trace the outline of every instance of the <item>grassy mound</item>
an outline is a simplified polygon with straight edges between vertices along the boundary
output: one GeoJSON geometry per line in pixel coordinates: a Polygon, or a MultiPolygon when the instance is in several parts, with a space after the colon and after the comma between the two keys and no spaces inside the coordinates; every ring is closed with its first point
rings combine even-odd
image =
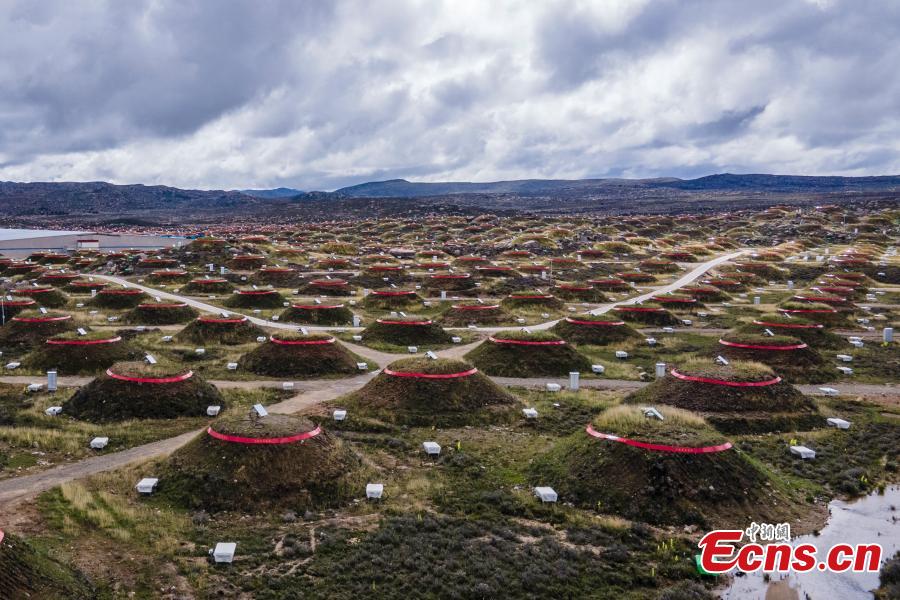
{"type": "Polygon", "coordinates": [[[619,306],[612,309],[611,313],[617,317],[627,322],[640,324],[660,326],[670,326],[679,324],[680,320],[663,307],[658,304],[645,302],[639,305],[633,305],[619,306]]]}
{"type": "Polygon", "coordinates": [[[847,314],[836,309],[826,304],[805,302],[787,301],[778,306],[778,312],[784,314],[788,314],[792,317],[797,317],[810,320],[810,321],[833,327],[850,326],[851,324],[847,314]]]}
{"type": "Polygon", "coordinates": [[[175,339],[180,342],[187,342],[197,344],[215,343],[229,345],[236,345],[255,341],[257,337],[266,335],[264,331],[245,318],[237,317],[208,317],[204,316],[194,320],[176,335],[175,339]]]}
{"type": "Polygon", "coordinates": [[[582,314],[575,316],[563,318],[552,327],[551,331],[565,340],[573,343],[601,345],[618,342],[631,338],[638,338],[642,337],[640,333],[622,321],[608,315],[600,315],[582,314]]]}
{"type": "Polygon", "coordinates": [[[726,301],[731,297],[727,293],[717,287],[710,285],[705,286],[695,286],[683,287],[680,291],[701,302],[717,302],[726,301]]]}
{"type": "Polygon", "coordinates": [[[432,321],[423,317],[407,316],[409,317],[387,317],[377,320],[366,328],[362,333],[363,341],[375,341],[399,345],[441,344],[450,343],[452,336],[432,321]]]}
{"type": "Polygon", "coordinates": [[[628,282],[619,278],[603,278],[599,279],[593,279],[588,281],[590,283],[600,290],[611,292],[624,292],[632,289],[628,282]]]}
{"type": "Polygon", "coordinates": [[[346,325],[352,323],[353,313],[342,304],[294,304],[285,310],[279,317],[280,321],[316,325],[346,325]]]}
{"type": "Polygon", "coordinates": [[[229,297],[225,299],[223,303],[227,306],[233,308],[275,308],[282,307],[285,301],[284,296],[276,290],[252,290],[237,290],[229,297]]]}
{"type": "Polygon", "coordinates": [[[235,288],[230,282],[225,279],[215,278],[207,279],[195,279],[191,281],[182,288],[182,292],[189,294],[202,295],[227,293],[231,291],[235,288]]]}
{"type": "Polygon", "coordinates": [[[184,303],[148,303],[139,305],[124,315],[124,320],[129,323],[156,325],[167,325],[185,323],[198,316],[198,311],[184,303]]]}
{"type": "Polygon", "coordinates": [[[269,267],[263,267],[256,272],[252,278],[253,283],[264,285],[272,285],[275,287],[294,287],[300,282],[301,278],[299,274],[296,270],[291,268],[269,267]]]}
{"type": "Polygon", "coordinates": [[[147,301],[147,295],[139,289],[131,288],[108,288],[98,291],[96,296],[91,299],[91,305],[104,308],[115,309],[122,309],[133,308],[142,302],[147,301]]]}
{"type": "Polygon", "coordinates": [[[338,279],[318,279],[311,281],[302,288],[303,293],[309,295],[340,296],[347,296],[352,295],[353,291],[350,285],[346,280],[338,279]]]}
{"type": "Polygon", "coordinates": [[[72,282],[80,278],[81,274],[75,273],[45,272],[38,279],[38,283],[60,288],[67,286],[72,282]]]}
{"type": "Polygon", "coordinates": [[[76,280],[67,284],[64,289],[68,292],[78,294],[90,294],[94,290],[98,291],[109,287],[109,283],[100,281],[80,280],[76,280]]]}
{"type": "Polygon", "coordinates": [[[94,373],[105,369],[117,362],[136,359],[142,354],[116,334],[102,331],[95,331],[82,335],[72,332],[60,334],[49,339],[23,358],[23,365],[29,368],[44,371],[56,368],[60,375],[71,375],[85,373],[94,373]]]}
{"type": "Polygon", "coordinates": [[[331,336],[326,334],[316,334],[304,335],[287,332],[278,332],[268,341],[242,356],[239,362],[242,368],[256,374],[277,377],[307,377],[337,374],[353,374],[358,372],[356,357],[331,336]],[[324,342],[331,339],[331,343],[309,343],[312,342],[324,342]],[[297,344],[292,342],[307,342],[304,344],[297,344]]]}
{"type": "Polygon", "coordinates": [[[49,338],[71,330],[77,327],[71,315],[60,312],[49,312],[45,314],[37,311],[24,311],[9,319],[8,323],[0,329],[0,350],[6,351],[12,349],[37,346],[49,338]]]}
{"type": "Polygon", "coordinates": [[[481,304],[474,302],[466,302],[453,305],[442,315],[441,320],[442,324],[446,326],[459,327],[470,324],[491,325],[509,321],[513,318],[502,309],[500,305],[487,303],[481,304]]]}
{"type": "MultiPolygon", "coordinates": [[[[620,442],[591,437],[582,430],[558,443],[550,452],[534,460],[530,475],[535,485],[551,485],[562,498],[581,506],[659,525],[695,524],[706,527],[723,521],[733,523],[744,514],[751,514],[756,518],[775,518],[779,513],[767,484],[767,476],[735,449],[705,454],[670,453],[633,447],[620,442]]],[[[648,443],[694,447],[722,444],[726,440],[700,417],[677,408],[662,408],[666,420],[648,419],[637,406],[619,406],[605,411],[591,423],[596,431],[648,443]]]]}
{"type": "Polygon", "coordinates": [[[41,306],[48,308],[59,308],[66,305],[68,298],[63,292],[51,287],[44,288],[23,288],[12,290],[13,297],[17,299],[29,298],[34,300],[41,306]]]}
{"type": "MultiPolygon", "coordinates": [[[[645,406],[667,405],[699,413],[718,430],[730,434],[752,434],[784,431],[807,430],[821,426],[824,422],[812,401],[791,385],[783,381],[771,385],[740,387],[686,380],[671,374],[624,398],[625,402],[645,406]]],[[[720,365],[711,361],[694,360],[677,367],[676,373],[683,376],[731,382],[756,382],[773,380],[776,376],[772,369],[760,363],[733,361],[726,365],[720,365]]]]}
{"type": "Polygon", "coordinates": [[[599,290],[590,284],[570,283],[560,283],[553,287],[553,294],[559,298],[565,300],[587,302],[604,302],[609,299],[599,290]]]}
{"type": "MultiPolygon", "coordinates": [[[[269,509],[288,509],[299,511],[336,506],[364,493],[365,480],[360,460],[339,440],[325,431],[308,439],[285,444],[248,444],[219,440],[205,432],[171,455],[161,478],[160,495],[188,508],[200,508],[212,511],[227,510],[255,511],[269,509]]],[[[211,426],[213,431],[226,435],[260,439],[294,436],[314,430],[316,425],[304,417],[271,414],[266,417],[235,416],[217,420],[211,426]]]]}
{"type": "Polygon", "coordinates": [[[501,301],[501,306],[506,309],[511,310],[519,308],[541,308],[557,310],[562,310],[565,306],[562,300],[550,294],[545,294],[538,292],[522,292],[520,293],[512,293],[501,301]]]}
{"type": "Polygon", "coordinates": [[[465,273],[437,273],[428,276],[422,286],[427,290],[437,292],[444,291],[457,293],[470,291],[475,288],[475,282],[469,274],[465,273]]]}
{"type": "Polygon", "coordinates": [[[16,535],[6,533],[0,546],[0,584],[3,590],[3,597],[14,600],[31,599],[48,599],[87,600],[97,598],[98,594],[82,574],[60,563],[16,535]]]}
{"type": "Polygon", "coordinates": [[[821,324],[817,323],[813,320],[796,317],[789,317],[784,314],[764,314],[738,328],[738,333],[763,334],[766,329],[778,335],[789,335],[817,348],[823,348],[834,349],[845,348],[847,344],[845,339],[829,331],[821,324]]]}
{"type": "Polygon", "coordinates": [[[350,395],[345,403],[353,415],[357,412],[363,415],[398,424],[417,426],[456,426],[481,422],[493,422],[512,418],[517,402],[515,398],[480,372],[460,377],[448,378],[429,378],[394,375],[389,373],[438,375],[469,372],[473,365],[461,360],[447,359],[408,358],[392,362],[388,368],[359,390],[350,395]]]}
{"type": "Polygon", "coordinates": [[[64,405],[64,413],[79,419],[94,422],[106,422],[133,419],[166,419],[187,416],[202,416],[209,405],[223,405],[224,401],[218,390],[195,373],[181,381],[156,383],[127,381],[116,377],[142,378],[146,379],[177,378],[188,373],[187,369],[160,364],[152,365],[141,362],[116,363],[108,369],[114,374],[105,373],[79,389],[64,405]]]}
{"type": "Polygon", "coordinates": [[[724,336],[714,350],[715,355],[721,355],[731,360],[739,360],[760,362],[770,367],[777,373],[792,383],[823,383],[836,378],[835,371],[816,350],[809,346],[801,348],[783,350],[763,348],[746,348],[720,343],[723,341],[732,344],[773,347],[789,347],[805,343],[795,337],[780,335],[771,336],[758,334],[733,332],[724,336]]]}
{"type": "Polygon", "coordinates": [[[657,295],[652,297],[653,302],[663,307],[671,310],[691,312],[698,308],[702,308],[703,304],[695,298],[689,295],[677,294],[669,294],[657,295]]]}
{"type": "Polygon", "coordinates": [[[393,309],[404,309],[421,304],[422,298],[413,290],[404,290],[389,288],[387,289],[373,290],[365,298],[362,302],[363,307],[370,309],[380,309],[384,310],[393,309]]]}
{"type": "Polygon", "coordinates": [[[523,345],[512,343],[502,343],[503,339],[518,342],[563,342],[558,336],[546,331],[533,332],[515,331],[505,331],[497,333],[468,353],[465,358],[487,374],[493,376],[520,377],[563,376],[573,371],[584,372],[590,370],[591,364],[587,358],[580,354],[567,343],[542,345],[523,345]],[[501,340],[497,342],[491,340],[501,340]]]}

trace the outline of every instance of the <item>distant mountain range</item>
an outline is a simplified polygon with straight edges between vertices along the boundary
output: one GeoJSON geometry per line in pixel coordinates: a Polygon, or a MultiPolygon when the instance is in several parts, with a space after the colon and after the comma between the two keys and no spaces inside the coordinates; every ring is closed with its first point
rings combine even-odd
{"type": "Polygon", "coordinates": [[[250,196],[260,198],[283,198],[297,196],[303,194],[303,191],[291,188],[279,187],[280,188],[268,189],[251,189],[237,190],[241,193],[250,196]]]}
{"type": "Polygon", "coordinates": [[[900,189],[900,176],[859,177],[795,176],[756,174],[741,175],[727,174],[718,174],[689,180],[673,178],[637,179],[603,179],[557,180],[533,179],[481,183],[459,182],[440,182],[436,183],[412,182],[402,179],[365,183],[339,189],[334,193],[352,197],[425,197],[458,194],[512,194],[527,195],[611,193],[628,188],[666,188],[691,191],[747,191],[765,193],[826,193],[846,191],[895,191],[900,189]]]}
{"type": "Polygon", "coordinates": [[[554,213],[667,213],[759,208],[781,203],[802,204],[829,202],[896,202],[900,193],[900,176],[858,177],[832,177],[752,174],[719,174],[693,179],[664,178],[646,179],[519,180],[481,183],[465,182],[412,182],[402,179],[364,183],[329,192],[304,192],[290,188],[239,190],[187,190],[165,186],[117,185],[104,182],[18,183],[0,181],[0,221],[8,226],[46,226],[49,218],[65,219],[69,225],[175,225],[191,223],[261,220],[278,223],[286,219],[320,220],[390,215],[413,217],[433,213],[465,214],[531,212],[554,213]]]}

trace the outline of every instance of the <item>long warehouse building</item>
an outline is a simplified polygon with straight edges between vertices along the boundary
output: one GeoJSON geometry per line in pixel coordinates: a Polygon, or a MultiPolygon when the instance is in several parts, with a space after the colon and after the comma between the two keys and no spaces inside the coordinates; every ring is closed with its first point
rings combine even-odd
{"type": "Polygon", "coordinates": [[[24,258],[36,251],[48,251],[64,252],[82,249],[91,249],[105,251],[128,249],[138,249],[150,251],[185,244],[186,238],[175,236],[99,233],[86,231],[8,229],[0,229],[0,254],[12,258],[24,258]]]}

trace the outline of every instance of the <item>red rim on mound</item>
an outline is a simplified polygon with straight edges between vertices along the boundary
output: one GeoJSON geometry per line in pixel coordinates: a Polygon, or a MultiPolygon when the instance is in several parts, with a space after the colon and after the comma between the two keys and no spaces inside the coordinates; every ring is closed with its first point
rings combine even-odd
{"type": "Polygon", "coordinates": [[[68,320],[73,317],[70,315],[62,315],[64,316],[48,317],[50,316],[34,317],[23,317],[15,316],[11,320],[26,323],[35,323],[56,322],[68,320]]]}
{"type": "Polygon", "coordinates": [[[468,273],[464,273],[462,274],[435,274],[430,276],[431,279],[466,279],[472,276],[468,273]]]}
{"type": "Polygon", "coordinates": [[[587,434],[598,439],[604,439],[621,443],[634,447],[653,451],[684,454],[702,454],[715,453],[731,449],[733,445],[729,442],[713,446],[695,447],[675,446],[642,442],[610,434],[595,431],[590,423],[586,428],[587,434]]]}
{"type": "Polygon", "coordinates": [[[255,296],[276,294],[278,292],[275,290],[240,290],[235,292],[236,294],[241,295],[255,296]]]}
{"type": "Polygon", "coordinates": [[[188,371],[180,375],[164,377],[140,377],[117,374],[111,368],[106,370],[106,374],[113,379],[135,383],[162,384],[171,383],[175,383],[187,380],[193,376],[193,371],[188,371]]]}
{"type": "Polygon", "coordinates": [[[625,306],[621,307],[614,307],[613,310],[620,312],[664,312],[665,309],[658,307],[644,307],[625,306]]]}
{"type": "Polygon", "coordinates": [[[834,314],[838,312],[834,309],[787,309],[779,308],[778,311],[784,313],[790,314],[797,313],[803,314],[804,313],[834,314]]]}
{"type": "Polygon", "coordinates": [[[559,346],[567,344],[565,340],[521,340],[498,338],[490,335],[489,341],[499,344],[531,346],[559,346]]]}
{"type": "Polygon", "coordinates": [[[388,290],[384,291],[374,290],[370,294],[374,296],[390,297],[413,296],[417,293],[411,290],[402,290],[392,291],[388,290]]]}
{"type": "Polygon", "coordinates": [[[793,344],[789,345],[767,345],[747,344],[727,341],[720,338],[719,343],[726,346],[747,349],[784,351],[802,349],[809,347],[806,343],[793,344]]]}
{"type": "Polygon", "coordinates": [[[314,345],[323,345],[332,344],[336,341],[333,337],[325,339],[309,340],[285,340],[279,339],[273,336],[270,336],[270,341],[279,345],[305,346],[314,345]]]}
{"type": "Polygon", "coordinates": [[[121,341],[122,337],[118,336],[106,339],[94,340],[82,340],[74,339],[70,340],[62,339],[49,339],[45,342],[50,345],[57,345],[80,346],[94,345],[114,343],[121,341]]]}
{"type": "Polygon", "coordinates": [[[310,282],[310,285],[321,287],[343,287],[349,285],[347,281],[341,280],[314,280],[310,282]]]}
{"type": "Polygon", "coordinates": [[[309,439],[318,435],[321,433],[321,427],[317,427],[311,431],[291,436],[287,436],[270,438],[255,438],[225,434],[217,432],[211,426],[206,430],[210,436],[216,439],[232,443],[269,445],[280,444],[287,444],[309,439]]]}
{"type": "Polygon", "coordinates": [[[672,376],[685,381],[697,382],[732,387],[764,387],[777,384],[782,381],[781,377],[777,376],[772,379],[762,381],[744,382],[737,382],[704,377],[686,375],[679,372],[673,368],[670,372],[672,376]]]}
{"type": "Polygon", "coordinates": [[[626,322],[622,321],[590,321],[574,319],[566,316],[565,321],[572,324],[590,326],[624,326],[626,322]]]}
{"type": "Polygon", "coordinates": [[[524,299],[550,299],[554,297],[549,294],[511,294],[508,298],[513,300],[524,299]]]}
{"type": "Polygon", "coordinates": [[[470,376],[478,372],[478,368],[473,368],[465,371],[454,373],[446,373],[434,374],[419,372],[409,372],[395,371],[385,367],[382,372],[390,376],[410,378],[425,379],[452,379],[466,377],[470,376]]]}
{"type": "Polygon", "coordinates": [[[294,304],[290,308],[305,310],[315,310],[338,309],[343,308],[345,304],[328,305],[320,304],[306,305],[294,304]]]}
{"type": "Polygon", "coordinates": [[[226,279],[217,278],[215,279],[195,279],[190,282],[193,284],[197,284],[201,285],[208,284],[218,284],[229,283],[226,279]]]}
{"type": "Polygon", "coordinates": [[[97,294],[104,295],[138,295],[143,293],[142,290],[136,289],[113,289],[109,290],[102,290],[97,294]]]}

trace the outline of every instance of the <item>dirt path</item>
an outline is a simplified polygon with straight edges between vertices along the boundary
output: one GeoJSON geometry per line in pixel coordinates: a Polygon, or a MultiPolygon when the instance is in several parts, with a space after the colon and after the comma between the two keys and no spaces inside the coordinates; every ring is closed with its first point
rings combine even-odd
{"type": "MultiPolygon", "coordinates": [[[[92,457],[80,461],[59,466],[31,475],[0,481],[0,516],[15,504],[65,482],[116,469],[131,463],[166,456],[191,440],[204,430],[199,429],[170,438],[142,445],[119,452],[92,457]]],[[[374,373],[366,374],[342,380],[329,381],[303,382],[308,387],[295,396],[286,400],[266,407],[270,412],[289,414],[335,398],[350,392],[362,386],[373,377],[374,373]]]]}

